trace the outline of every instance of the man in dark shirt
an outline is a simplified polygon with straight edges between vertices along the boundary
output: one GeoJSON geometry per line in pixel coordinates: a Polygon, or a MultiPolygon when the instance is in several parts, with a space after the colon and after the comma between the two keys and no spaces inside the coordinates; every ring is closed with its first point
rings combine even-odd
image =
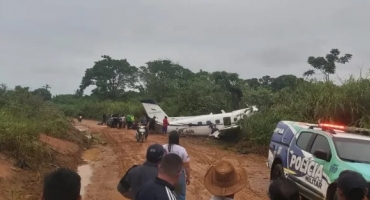
{"type": "Polygon", "coordinates": [[[125,197],[133,200],[135,196],[141,186],[146,182],[150,180],[154,180],[158,173],[158,165],[165,153],[163,146],[159,144],[153,144],[148,147],[146,157],[146,161],[141,165],[135,165],[127,171],[123,178],[120,181],[116,189],[125,197]]]}
{"type": "Polygon", "coordinates": [[[103,116],[103,120],[102,121],[103,125],[106,124],[107,118],[106,114],[104,112],[103,116]]]}
{"type": "Polygon", "coordinates": [[[181,158],[178,154],[170,153],[164,156],[159,166],[158,171],[158,176],[153,180],[147,182],[143,185],[139,191],[136,196],[136,200],[178,200],[174,192],[174,185],[178,183],[179,176],[183,167],[183,163],[181,158]]]}

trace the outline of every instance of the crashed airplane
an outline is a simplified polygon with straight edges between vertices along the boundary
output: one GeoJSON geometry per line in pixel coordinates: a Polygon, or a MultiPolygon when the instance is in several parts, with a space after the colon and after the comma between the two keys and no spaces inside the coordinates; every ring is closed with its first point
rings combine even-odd
{"type": "Polygon", "coordinates": [[[227,130],[239,128],[238,121],[244,117],[248,117],[258,110],[255,106],[251,106],[247,108],[237,110],[229,112],[221,111],[223,113],[217,114],[212,114],[195,116],[175,117],[171,117],[167,115],[155,101],[151,99],[143,100],[141,102],[149,118],[155,117],[156,124],[162,126],[162,121],[166,115],[169,123],[167,130],[169,132],[176,130],[182,135],[207,136],[218,138],[227,130]]]}

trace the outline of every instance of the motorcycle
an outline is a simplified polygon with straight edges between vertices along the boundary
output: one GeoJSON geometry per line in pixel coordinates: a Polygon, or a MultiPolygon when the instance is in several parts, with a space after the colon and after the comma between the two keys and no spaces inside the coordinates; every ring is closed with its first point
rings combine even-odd
{"type": "Polygon", "coordinates": [[[81,114],[78,118],[78,122],[81,122],[82,120],[82,118],[81,114]]]}
{"type": "Polygon", "coordinates": [[[145,139],[145,135],[146,129],[145,131],[145,126],[141,125],[140,125],[137,130],[136,132],[136,136],[137,142],[141,142],[140,141],[143,143],[144,142],[146,138],[145,139]]]}

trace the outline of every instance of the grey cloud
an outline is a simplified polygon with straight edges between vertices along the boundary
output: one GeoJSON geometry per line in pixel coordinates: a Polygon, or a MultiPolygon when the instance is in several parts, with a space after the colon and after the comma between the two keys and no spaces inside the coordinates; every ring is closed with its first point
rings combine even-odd
{"type": "Polygon", "coordinates": [[[31,2],[15,0],[11,1],[0,0],[0,81],[12,86],[20,84],[36,88],[47,83],[52,86],[52,93],[72,93],[78,86],[86,68],[91,67],[100,56],[106,54],[116,58],[127,58],[132,65],[139,66],[152,59],[169,58],[194,71],[205,70],[223,70],[239,73],[242,78],[260,77],[267,74],[273,76],[290,73],[301,76],[304,71],[311,67],[306,63],[308,55],[318,56],[325,55],[332,48],[338,48],[344,53],[352,53],[354,57],[350,64],[338,67],[338,75],[342,77],[351,73],[358,74],[358,67],[364,63],[365,68],[369,66],[370,60],[370,26],[369,1],[320,0],[302,1],[264,1],[238,0],[170,1],[166,0],[150,1],[143,0],[129,1],[114,0],[106,1],[71,0],[59,1],[47,1],[35,0],[31,2]]]}

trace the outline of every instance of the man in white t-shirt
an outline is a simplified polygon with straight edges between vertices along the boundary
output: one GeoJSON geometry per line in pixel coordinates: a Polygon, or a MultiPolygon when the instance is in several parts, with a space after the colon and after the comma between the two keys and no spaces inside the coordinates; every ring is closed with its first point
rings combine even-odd
{"type": "Polygon", "coordinates": [[[124,114],[122,114],[121,119],[122,127],[125,128],[126,124],[126,119],[124,114]]]}

